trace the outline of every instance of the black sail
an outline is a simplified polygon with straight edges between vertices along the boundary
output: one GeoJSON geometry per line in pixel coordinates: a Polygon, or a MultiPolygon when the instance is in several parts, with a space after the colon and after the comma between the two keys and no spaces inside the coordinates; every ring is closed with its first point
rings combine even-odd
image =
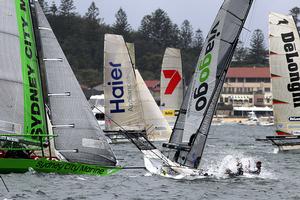
{"type": "Polygon", "coordinates": [[[97,122],[74,74],[56,38],[40,6],[36,0],[35,5],[42,51],[43,57],[43,62],[45,66],[48,95],[50,104],[52,128],[54,135],[57,135],[54,140],[56,150],[67,160],[73,162],[78,162],[90,164],[95,164],[105,166],[111,166],[116,164],[116,159],[104,135],[97,122]]]}
{"type": "MultiPolygon", "coordinates": [[[[180,157],[179,163],[192,168],[198,168],[202,155],[210,128],[211,122],[226,75],[229,66],[242,29],[252,4],[253,0],[225,0],[220,9],[206,39],[197,64],[194,75],[189,87],[189,94],[185,97],[174,129],[171,138],[170,142],[175,143],[179,145],[189,141],[188,147],[185,147],[180,157]]],[[[178,157],[172,159],[177,161],[178,157]]]]}

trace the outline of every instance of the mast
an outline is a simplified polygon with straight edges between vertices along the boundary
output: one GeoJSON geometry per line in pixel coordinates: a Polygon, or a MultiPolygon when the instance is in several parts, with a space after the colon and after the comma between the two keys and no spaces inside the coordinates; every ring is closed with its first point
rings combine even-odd
{"type": "Polygon", "coordinates": [[[38,2],[35,1],[42,51],[43,49],[43,60],[45,67],[48,94],[51,113],[52,128],[55,135],[58,135],[54,139],[56,149],[62,157],[71,162],[76,162],[106,166],[112,166],[116,164],[116,159],[102,131],[97,122],[74,74],[53,32],[38,2]]]}
{"type": "MultiPolygon", "coordinates": [[[[186,115],[184,122],[179,131],[177,131],[176,126],[171,138],[182,138],[183,141],[188,141],[189,143],[182,151],[179,147],[180,155],[184,155],[184,159],[177,162],[191,168],[198,168],[203,152],[210,127],[211,122],[226,75],[233,53],[238,41],[238,39],[252,4],[252,0],[225,0],[219,11],[205,42],[199,58],[197,66],[192,80],[190,84],[188,93],[184,100],[182,107],[183,115],[186,115]]],[[[174,156],[173,160],[177,161],[178,156],[174,156]]],[[[180,119],[182,113],[180,113],[177,119],[180,119]]]]}
{"type": "Polygon", "coordinates": [[[300,121],[299,117],[300,109],[300,93],[299,89],[300,84],[299,80],[300,54],[300,44],[299,33],[295,22],[292,16],[288,16],[272,12],[269,16],[269,24],[270,58],[270,65],[272,85],[273,103],[273,109],[276,127],[276,135],[299,135],[300,131],[300,121]]]}

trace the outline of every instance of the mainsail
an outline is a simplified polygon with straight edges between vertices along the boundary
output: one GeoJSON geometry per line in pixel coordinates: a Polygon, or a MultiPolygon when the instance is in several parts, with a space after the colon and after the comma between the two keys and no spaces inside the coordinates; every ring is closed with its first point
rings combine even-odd
{"type": "Polygon", "coordinates": [[[95,118],[75,76],[57,40],[40,6],[36,0],[35,3],[35,7],[38,24],[38,33],[40,38],[43,60],[45,67],[48,94],[50,105],[51,114],[50,117],[53,127],[53,132],[55,136],[55,147],[60,154],[67,160],[71,162],[77,162],[91,164],[111,166],[116,164],[116,159],[106,139],[95,118]]]}
{"type": "Polygon", "coordinates": [[[160,91],[160,103],[162,111],[164,115],[169,122],[174,122],[176,118],[175,117],[181,106],[183,99],[183,89],[182,66],[180,49],[172,48],[166,48],[163,60],[161,72],[160,91]]]}
{"type": "Polygon", "coordinates": [[[146,131],[147,137],[150,140],[162,140],[166,141],[168,140],[170,136],[172,131],[167,121],[162,114],[158,106],[149,90],[146,85],[143,79],[138,70],[135,70],[137,84],[138,90],[142,105],[143,116],[146,127],[146,131]]]}
{"type": "Polygon", "coordinates": [[[292,16],[288,16],[276,13],[270,13],[269,18],[269,27],[270,35],[269,33],[270,47],[270,61],[272,85],[273,101],[273,108],[276,126],[276,133],[279,135],[300,135],[300,81],[299,77],[300,57],[300,41],[297,27],[292,16]]]}
{"type": "Polygon", "coordinates": [[[40,135],[46,136],[47,131],[41,82],[37,57],[37,53],[35,45],[35,39],[32,22],[30,6],[28,1],[14,0],[2,0],[0,3],[0,56],[1,63],[0,68],[0,135],[10,135],[18,140],[23,137],[25,140],[38,141],[43,138],[37,137],[40,135]]]}
{"type": "Polygon", "coordinates": [[[184,99],[181,110],[172,135],[171,140],[183,138],[177,145],[181,156],[179,156],[177,152],[172,159],[177,162],[191,168],[198,168],[202,155],[210,127],[211,122],[217,103],[233,53],[238,41],[238,39],[252,4],[252,0],[225,0],[209,32],[200,55],[196,69],[192,80],[190,84],[190,88],[187,95],[184,99]],[[180,145],[183,144],[183,141],[190,141],[186,148],[181,149],[180,145]],[[181,112],[186,116],[184,125],[181,124],[181,112]]]}
{"type": "Polygon", "coordinates": [[[109,34],[105,34],[104,55],[104,83],[105,105],[105,111],[106,117],[105,121],[106,131],[119,131],[122,127],[127,130],[144,130],[145,128],[141,106],[141,102],[138,94],[135,74],[129,54],[124,40],[122,36],[118,35],[109,34]]]}

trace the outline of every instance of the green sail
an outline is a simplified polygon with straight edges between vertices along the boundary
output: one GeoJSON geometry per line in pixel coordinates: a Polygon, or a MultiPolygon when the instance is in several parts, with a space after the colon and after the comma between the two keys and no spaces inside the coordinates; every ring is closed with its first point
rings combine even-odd
{"type": "MultiPolygon", "coordinates": [[[[42,87],[37,52],[35,39],[32,19],[31,16],[30,4],[28,0],[15,0],[18,26],[19,33],[21,62],[22,68],[23,85],[24,101],[24,127],[23,131],[25,139],[34,140],[40,140],[39,135],[43,135],[47,134],[47,130],[45,114],[45,109],[43,100],[42,87]]],[[[42,140],[44,141],[45,137],[44,136],[42,140]]]]}

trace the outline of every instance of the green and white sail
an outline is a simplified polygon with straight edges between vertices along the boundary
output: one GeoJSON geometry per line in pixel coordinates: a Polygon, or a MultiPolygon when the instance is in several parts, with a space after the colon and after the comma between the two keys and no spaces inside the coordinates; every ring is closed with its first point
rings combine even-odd
{"type": "Polygon", "coordinates": [[[300,135],[300,77],[299,73],[300,63],[300,41],[297,27],[292,16],[288,16],[276,13],[270,13],[269,18],[269,29],[270,51],[270,62],[272,83],[273,105],[273,109],[276,127],[276,133],[279,135],[300,135]]]}
{"type": "Polygon", "coordinates": [[[17,0],[0,0],[0,60],[1,62],[0,69],[0,135],[10,134],[17,139],[22,139],[29,140],[38,142],[45,137],[37,137],[40,135],[46,136],[47,131],[41,81],[34,34],[29,1],[17,0]]]}
{"type": "Polygon", "coordinates": [[[52,123],[53,133],[57,136],[54,140],[56,149],[60,155],[68,161],[106,166],[112,166],[116,164],[116,159],[104,135],[97,122],[74,74],[50,26],[40,6],[37,1],[35,1],[38,29],[41,45],[43,61],[45,67],[47,88],[51,114],[50,117],[52,123]]]}
{"type": "Polygon", "coordinates": [[[172,48],[166,48],[165,53],[163,59],[161,72],[160,89],[160,103],[161,109],[163,114],[169,122],[175,122],[177,114],[179,110],[183,100],[183,86],[182,65],[180,49],[172,48]]]}
{"type": "Polygon", "coordinates": [[[129,55],[127,47],[122,36],[110,34],[105,34],[104,53],[104,84],[105,106],[105,116],[106,114],[105,125],[106,131],[118,131],[123,129],[128,130],[145,130],[145,125],[142,110],[141,103],[137,89],[136,79],[131,59],[129,55]]]}
{"type": "Polygon", "coordinates": [[[180,145],[185,141],[189,141],[188,147],[180,151],[180,156],[174,156],[172,160],[191,168],[198,168],[203,152],[213,116],[224,81],[230,63],[241,32],[249,11],[252,4],[252,0],[225,0],[215,19],[206,39],[197,64],[194,75],[190,84],[190,88],[185,98],[172,134],[170,142],[171,144],[175,138],[178,143],[175,145],[180,145]],[[181,115],[185,115],[185,118],[181,118],[181,115]],[[182,141],[177,141],[182,137],[182,141]]]}

